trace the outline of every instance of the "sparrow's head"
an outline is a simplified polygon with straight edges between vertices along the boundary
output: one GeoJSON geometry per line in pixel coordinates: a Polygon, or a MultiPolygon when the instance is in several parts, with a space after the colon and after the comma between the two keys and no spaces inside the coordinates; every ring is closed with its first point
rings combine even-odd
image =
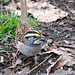
{"type": "Polygon", "coordinates": [[[27,44],[28,43],[34,43],[34,41],[40,40],[41,42],[41,38],[43,38],[44,37],[40,31],[36,30],[30,30],[32,31],[28,31],[24,37],[27,44]]]}
{"type": "Polygon", "coordinates": [[[30,30],[32,31],[28,31],[25,36],[25,38],[28,37],[36,37],[40,38],[43,37],[42,33],[40,31],[36,30],[30,30]]]}

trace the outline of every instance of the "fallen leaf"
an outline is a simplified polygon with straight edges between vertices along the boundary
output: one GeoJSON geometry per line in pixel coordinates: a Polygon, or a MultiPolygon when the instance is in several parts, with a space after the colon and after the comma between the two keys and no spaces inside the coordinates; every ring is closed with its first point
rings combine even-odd
{"type": "Polygon", "coordinates": [[[0,50],[4,49],[3,48],[0,44],[0,50]]]}
{"type": "Polygon", "coordinates": [[[57,63],[52,69],[53,70],[55,70],[67,64],[67,63],[71,64],[70,65],[74,64],[74,61],[73,63],[69,63],[70,62],[73,60],[73,55],[70,53],[63,51],[58,48],[57,49],[53,49],[49,51],[41,53],[40,55],[50,53],[52,52],[58,54],[58,55],[62,55],[62,57],[60,61],[58,62],[57,63]]]}
{"type": "Polygon", "coordinates": [[[14,13],[19,16],[21,16],[21,11],[19,10],[15,10],[14,13]]]}
{"type": "Polygon", "coordinates": [[[69,61],[73,58],[72,57],[64,55],[63,55],[62,59],[55,65],[54,70],[58,69],[58,68],[63,66],[67,64],[69,62],[71,62],[69,61]]]}
{"type": "MultiPolygon", "coordinates": [[[[57,7],[47,3],[48,2],[35,2],[31,1],[27,3],[27,7],[29,8],[27,12],[33,14],[34,17],[38,19],[36,20],[39,20],[41,22],[47,22],[45,23],[56,21],[57,19],[61,19],[68,16],[68,13],[62,10],[57,7]]],[[[16,15],[17,14],[19,16],[21,16],[21,10],[17,10],[16,7],[20,7],[21,9],[21,7],[20,3],[15,4],[14,2],[11,2],[9,6],[5,6],[6,9],[11,11],[11,9],[10,5],[12,4],[14,6],[13,9],[16,15]]]]}
{"type": "Polygon", "coordinates": [[[6,71],[12,68],[13,68],[17,67],[15,66],[22,63],[23,62],[19,59],[17,59],[16,63],[11,66],[8,67],[2,70],[2,71],[6,71]]]}
{"type": "Polygon", "coordinates": [[[74,66],[72,65],[75,64],[75,59],[74,57],[71,61],[70,59],[70,63],[69,61],[66,65],[70,66],[74,66]]]}
{"type": "Polygon", "coordinates": [[[2,75],[4,74],[0,72],[0,75],[2,75]]]}
{"type": "Polygon", "coordinates": [[[31,4],[30,2],[28,6],[29,8],[28,12],[33,14],[34,17],[38,19],[36,20],[39,20],[41,22],[47,22],[45,23],[55,21],[58,19],[62,19],[64,17],[68,16],[68,13],[64,11],[63,11],[57,7],[52,5],[45,2],[41,3],[43,2],[38,2],[34,3],[36,2],[31,2],[31,4]],[[34,6],[35,6],[35,7],[34,8],[34,6]]]}
{"type": "Polygon", "coordinates": [[[27,75],[27,74],[29,71],[30,70],[26,67],[21,70],[23,71],[18,72],[17,71],[15,75],[27,75]]]}
{"type": "Polygon", "coordinates": [[[15,68],[16,66],[17,65],[22,63],[23,62],[19,59],[17,59],[15,64],[9,67],[10,68],[15,68]]]}
{"type": "MultiPolygon", "coordinates": [[[[49,73],[52,67],[54,67],[56,63],[61,60],[62,56],[61,56],[55,61],[57,62],[52,63],[52,65],[49,66],[46,71],[47,71],[47,75],[49,75],[49,73]]],[[[50,64],[51,64],[51,63],[50,63],[50,64]]]]}
{"type": "Polygon", "coordinates": [[[14,75],[14,70],[13,70],[7,69],[9,70],[4,71],[4,75],[14,75]]]}
{"type": "Polygon", "coordinates": [[[46,52],[47,51],[49,47],[48,44],[44,44],[42,47],[42,50],[43,48],[46,52]]]}
{"type": "Polygon", "coordinates": [[[50,49],[53,50],[51,49],[56,49],[58,47],[55,45],[51,47],[48,48],[50,49]]]}
{"type": "Polygon", "coordinates": [[[14,74],[14,69],[11,70],[9,69],[5,71],[4,70],[4,75],[27,75],[27,74],[29,71],[30,70],[26,67],[21,70],[23,71],[19,71],[15,73],[14,74]]]}
{"type": "Polygon", "coordinates": [[[2,56],[0,56],[0,62],[4,62],[4,57],[2,56]]]}
{"type": "Polygon", "coordinates": [[[70,50],[71,53],[75,55],[75,50],[70,50]]]}
{"type": "Polygon", "coordinates": [[[17,5],[15,4],[14,0],[13,0],[9,3],[8,7],[12,7],[11,6],[16,10],[17,9],[17,5]]]}
{"type": "Polygon", "coordinates": [[[54,49],[51,51],[57,54],[62,54],[62,58],[53,68],[53,70],[55,70],[59,68],[60,67],[61,67],[65,65],[73,59],[72,54],[70,53],[65,52],[61,50],[55,49],[54,49]]]}

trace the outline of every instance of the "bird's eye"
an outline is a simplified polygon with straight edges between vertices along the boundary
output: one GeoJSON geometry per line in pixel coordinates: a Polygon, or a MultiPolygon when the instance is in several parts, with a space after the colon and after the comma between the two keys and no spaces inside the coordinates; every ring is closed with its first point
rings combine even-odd
{"type": "Polygon", "coordinates": [[[35,35],[34,38],[37,38],[35,35]]]}
{"type": "Polygon", "coordinates": [[[39,39],[39,37],[35,36],[34,37],[34,38],[39,39]]]}
{"type": "Polygon", "coordinates": [[[25,37],[27,39],[30,37],[25,37]]]}

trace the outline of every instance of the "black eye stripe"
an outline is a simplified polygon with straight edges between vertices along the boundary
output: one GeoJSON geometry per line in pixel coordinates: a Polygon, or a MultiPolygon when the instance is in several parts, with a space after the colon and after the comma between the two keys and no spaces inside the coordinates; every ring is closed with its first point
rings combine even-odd
{"type": "Polygon", "coordinates": [[[33,33],[37,33],[38,32],[34,32],[30,31],[25,34],[33,33]]]}
{"type": "Polygon", "coordinates": [[[25,37],[27,39],[30,37],[25,37]]]}

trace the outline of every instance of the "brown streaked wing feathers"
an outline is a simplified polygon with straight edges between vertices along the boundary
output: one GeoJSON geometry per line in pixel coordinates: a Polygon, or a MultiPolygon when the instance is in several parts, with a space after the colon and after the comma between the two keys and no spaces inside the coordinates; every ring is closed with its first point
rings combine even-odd
{"type": "Polygon", "coordinates": [[[23,24],[19,23],[16,30],[16,43],[18,43],[18,41],[19,41],[25,44],[25,42],[24,37],[27,32],[35,28],[33,28],[33,27],[26,23],[23,24]]]}

